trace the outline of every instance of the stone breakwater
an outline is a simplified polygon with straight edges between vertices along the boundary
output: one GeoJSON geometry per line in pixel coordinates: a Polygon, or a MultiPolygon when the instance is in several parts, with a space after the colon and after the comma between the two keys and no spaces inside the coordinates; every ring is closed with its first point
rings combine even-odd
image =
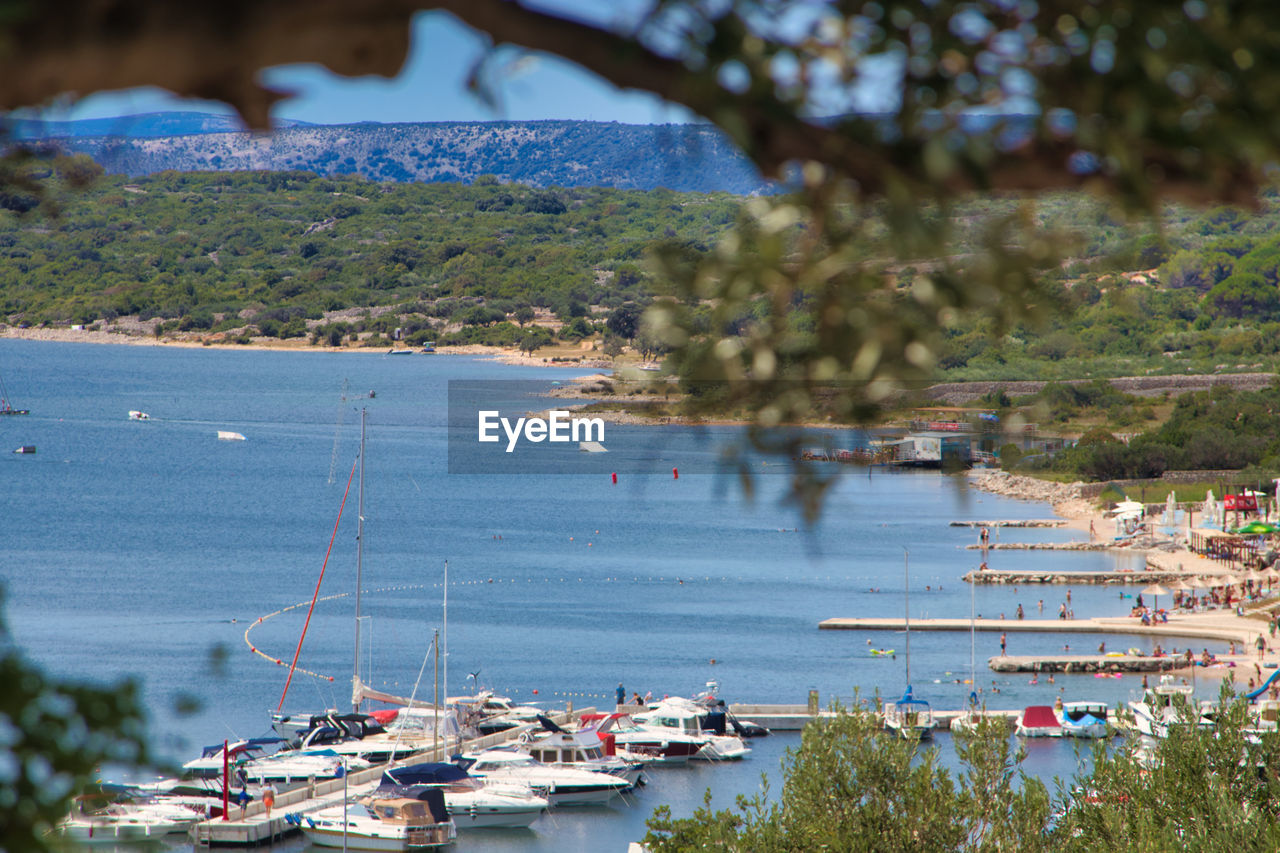
{"type": "Polygon", "coordinates": [[[1012,474],[996,469],[975,469],[970,472],[970,485],[977,489],[1017,499],[1047,503],[1052,505],[1058,514],[1070,517],[1081,517],[1093,511],[1093,507],[1082,495],[1082,483],[1065,484],[1012,474]]]}

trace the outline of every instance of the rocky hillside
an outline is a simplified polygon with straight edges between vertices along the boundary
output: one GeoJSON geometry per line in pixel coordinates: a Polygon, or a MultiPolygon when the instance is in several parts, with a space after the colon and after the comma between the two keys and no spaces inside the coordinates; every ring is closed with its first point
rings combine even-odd
{"type": "Polygon", "coordinates": [[[203,132],[178,135],[145,135],[138,133],[103,136],[63,135],[57,142],[65,148],[89,154],[110,172],[137,176],[168,170],[182,171],[303,170],[323,175],[352,174],[379,181],[471,183],[479,175],[492,174],[502,181],[541,187],[605,186],[626,189],[668,188],[676,191],[751,193],[771,191],[750,162],[711,125],[636,125],[574,121],[511,122],[507,121],[285,127],[266,135],[241,132],[203,132]]]}

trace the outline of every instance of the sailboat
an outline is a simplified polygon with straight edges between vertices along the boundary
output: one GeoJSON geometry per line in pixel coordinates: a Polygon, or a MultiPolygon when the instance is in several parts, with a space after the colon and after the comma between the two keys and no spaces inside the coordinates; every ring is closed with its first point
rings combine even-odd
{"type": "Polygon", "coordinates": [[[950,729],[953,733],[958,732],[972,733],[976,731],[983,716],[980,708],[976,691],[976,613],[975,598],[976,582],[970,581],[971,597],[970,635],[971,643],[970,666],[970,677],[969,682],[971,689],[968,700],[968,707],[957,716],[951,720],[950,729]]]}
{"type": "Polygon", "coordinates": [[[11,398],[7,389],[4,384],[2,376],[0,379],[0,416],[9,415],[28,415],[30,410],[13,408],[11,404],[11,398]]]}
{"type": "Polygon", "coordinates": [[[930,737],[933,725],[932,712],[928,702],[913,696],[910,674],[909,609],[909,552],[904,547],[904,588],[906,604],[905,632],[906,688],[903,695],[899,700],[886,704],[884,714],[886,728],[905,739],[916,741],[930,737]]]}

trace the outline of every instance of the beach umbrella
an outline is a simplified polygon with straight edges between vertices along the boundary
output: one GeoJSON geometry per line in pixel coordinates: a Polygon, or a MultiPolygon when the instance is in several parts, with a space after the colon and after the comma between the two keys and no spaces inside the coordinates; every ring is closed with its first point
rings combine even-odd
{"type": "Polygon", "coordinates": [[[1242,582],[1240,580],[1236,575],[1228,574],[1221,577],[1219,580],[1219,585],[1236,585],[1242,582]]]}
{"type": "Polygon", "coordinates": [[[1170,591],[1191,591],[1195,588],[1188,584],[1181,578],[1169,586],[1170,591]]]}
{"type": "Polygon", "coordinates": [[[1164,594],[1169,594],[1170,590],[1157,583],[1148,586],[1142,590],[1142,593],[1153,597],[1152,612],[1158,611],[1158,596],[1164,594]]]}
{"type": "Polygon", "coordinates": [[[1247,535],[1266,535],[1280,532],[1280,526],[1270,523],[1257,520],[1248,523],[1236,529],[1233,533],[1247,535]]]}

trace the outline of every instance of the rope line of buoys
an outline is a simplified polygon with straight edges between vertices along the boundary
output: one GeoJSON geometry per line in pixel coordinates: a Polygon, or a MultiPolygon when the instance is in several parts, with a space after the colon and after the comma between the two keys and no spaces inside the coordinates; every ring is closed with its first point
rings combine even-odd
{"type": "MultiPolygon", "coordinates": [[[[243,637],[249,650],[263,659],[280,666],[286,665],[282,659],[269,654],[255,646],[250,637],[252,630],[269,619],[300,608],[311,606],[312,601],[308,599],[279,609],[263,616],[259,617],[246,628],[243,637]]],[[[376,593],[428,588],[424,585],[415,584],[393,586],[364,590],[363,593],[376,593]]],[[[334,676],[326,675],[298,667],[295,672],[332,683],[335,679],[334,676]]],[[[339,593],[318,598],[317,601],[330,601],[348,597],[351,593],[339,593]]]]}

